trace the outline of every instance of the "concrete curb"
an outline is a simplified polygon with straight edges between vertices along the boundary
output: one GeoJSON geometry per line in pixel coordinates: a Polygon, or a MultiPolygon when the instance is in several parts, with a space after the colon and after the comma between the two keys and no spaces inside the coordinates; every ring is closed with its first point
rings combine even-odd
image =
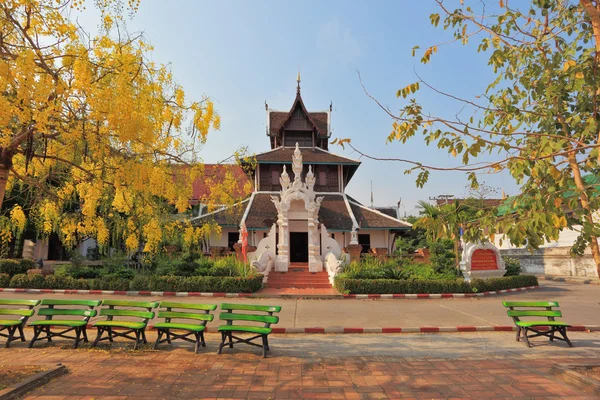
{"type": "Polygon", "coordinates": [[[0,400],[16,399],[21,397],[25,394],[43,385],[52,379],[63,375],[68,372],[66,367],[60,364],[45,371],[40,372],[32,376],[16,385],[8,387],[0,392],[0,400]]]}
{"type": "Polygon", "coordinates": [[[577,368],[591,369],[600,367],[599,363],[595,363],[591,364],[556,364],[552,366],[552,373],[559,376],[563,381],[588,391],[592,391],[596,396],[600,396],[600,381],[598,380],[580,373],[575,370],[577,368]]]}
{"type": "MultiPolygon", "coordinates": [[[[363,334],[367,333],[378,334],[403,333],[442,333],[485,332],[511,332],[516,331],[516,326],[447,326],[437,327],[433,326],[419,327],[369,327],[365,328],[355,327],[296,327],[292,328],[276,327],[272,327],[272,333],[277,334],[363,334]]],[[[571,332],[600,332],[600,325],[573,325],[567,329],[571,332]]],[[[206,332],[211,333],[218,333],[218,326],[207,326],[206,332]]],[[[148,325],[147,330],[154,330],[154,325],[148,325]]],[[[95,329],[91,323],[87,325],[87,329],[95,329]]],[[[118,330],[124,328],[112,328],[118,330]]],[[[539,328],[549,328],[540,326],[539,328]]]]}
{"type": "MultiPolygon", "coordinates": [[[[273,333],[280,334],[353,334],[372,333],[377,334],[400,333],[444,333],[467,332],[509,332],[516,331],[516,326],[447,326],[445,327],[373,327],[369,328],[331,327],[327,328],[321,327],[297,328],[273,328],[273,333]]],[[[567,329],[572,332],[593,332],[600,331],[600,325],[592,326],[573,326],[567,329]]],[[[212,333],[217,331],[218,327],[209,327],[208,332],[212,333]]]]}
{"type": "Polygon", "coordinates": [[[313,298],[326,297],[338,299],[442,299],[465,298],[475,298],[494,295],[538,289],[539,285],[519,288],[477,293],[458,293],[436,294],[356,294],[338,295],[334,297],[330,295],[322,295],[282,294],[269,296],[259,292],[255,293],[227,293],[217,292],[213,293],[199,292],[165,292],[143,291],[86,290],[60,289],[32,289],[10,288],[0,288],[0,292],[13,293],[46,294],[94,295],[113,295],[136,296],[179,297],[204,297],[243,298],[313,298]]]}
{"type": "Polygon", "coordinates": [[[569,277],[547,276],[542,276],[541,278],[548,281],[559,282],[577,283],[581,284],[585,284],[600,285],[600,279],[596,278],[569,277]]]}

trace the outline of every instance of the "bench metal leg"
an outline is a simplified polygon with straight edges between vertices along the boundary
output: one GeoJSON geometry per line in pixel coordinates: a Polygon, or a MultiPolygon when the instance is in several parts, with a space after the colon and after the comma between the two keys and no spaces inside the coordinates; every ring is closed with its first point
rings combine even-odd
{"type": "Polygon", "coordinates": [[[50,326],[46,326],[47,341],[49,342],[53,342],[52,341],[50,330],[50,326]]]}
{"type": "Polygon", "coordinates": [[[222,337],[220,345],[219,344],[218,354],[222,354],[222,350],[225,344],[226,332],[221,332],[221,335],[222,337]]]}
{"type": "Polygon", "coordinates": [[[157,349],[157,347],[160,343],[160,341],[164,332],[162,329],[158,329],[157,336],[157,338],[153,347],[153,349],[157,349]]]}
{"type": "Polygon", "coordinates": [[[518,342],[520,341],[521,331],[522,331],[521,327],[518,327],[517,325],[516,340],[518,342]]]}
{"type": "Polygon", "coordinates": [[[94,341],[91,346],[92,347],[96,347],[101,338],[102,335],[104,331],[104,328],[98,327],[97,330],[97,335],[94,341]]]}
{"type": "Polygon", "coordinates": [[[262,335],[263,351],[263,357],[266,358],[267,358],[268,345],[267,341],[267,337],[266,335],[262,335]]]}
{"type": "Polygon", "coordinates": [[[134,350],[136,350],[138,349],[138,345],[140,341],[140,331],[138,330],[135,331],[135,337],[136,335],[135,341],[134,350]]]}
{"type": "Polygon", "coordinates": [[[200,333],[196,332],[195,334],[194,332],[195,339],[196,341],[194,350],[196,354],[198,354],[200,346],[200,333]]]}
{"type": "Polygon", "coordinates": [[[171,337],[170,332],[168,329],[166,332],[167,339],[167,343],[170,344],[171,344],[171,337]]]}
{"type": "Polygon", "coordinates": [[[143,340],[143,344],[147,344],[147,341],[145,333],[145,329],[141,331],[141,335],[143,340]]]}
{"type": "Polygon", "coordinates": [[[571,342],[568,338],[566,332],[566,327],[563,327],[559,329],[559,333],[563,336],[564,340],[570,346],[568,347],[573,347],[573,346],[571,342]]]}
{"type": "Polygon", "coordinates": [[[79,344],[81,333],[81,328],[77,327],[76,329],[75,327],[75,342],[73,348],[76,349],[77,349],[79,344]]]}
{"type": "Polygon", "coordinates": [[[14,335],[17,329],[17,326],[11,326],[13,327],[8,327],[7,330],[8,331],[7,340],[5,344],[5,348],[8,348],[13,340],[15,340],[14,335]]]}
{"type": "Polygon", "coordinates": [[[110,327],[107,328],[108,333],[108,337],[110,342],[113,343],[113,335],[112,328],[110,327]]]}
{"type": "Polygon", "coordinates": [[[83,338],[84,342],[87,343],[88,343],[87,330],[86,326],[83,326],[82,330],[83,338]]]}
{"type": "Polygon", "coordinates": [[[25,342],[26,341],[23,329],[23,325],[19,325],[18,328],[20,334],[20,338],[21,342],[25,342]]]}
{"type": "Polygon", "coordinates": [[[34,335],[32,339],[28,345],[28,348],[32,348],[35,342],[39,336],[41,332],[41,327],[34,326],[34,335]]]}
{"type": "Polygon", "coordinates": [[[528,337],[527,333],[529,330],[528,328],[524,328],[523,331],[523,336],[528,347],[532,347],[529,341],[529,337],[528,337]]]}
{"type": "Polygon", "coordinates": [[[199,334],[201,341],[201,345],[202,347],[206,347],[205,339],[204,336],[204,332],[199,332],[199,334]]]}

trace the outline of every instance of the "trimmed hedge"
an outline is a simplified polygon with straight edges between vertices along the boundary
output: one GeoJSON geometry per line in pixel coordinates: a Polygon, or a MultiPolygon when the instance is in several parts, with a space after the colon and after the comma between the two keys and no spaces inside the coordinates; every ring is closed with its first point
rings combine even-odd
{"type": "Polygon", "coordinates": [[[18,260],[6,259],[0,259],[0,273],[4,273],[9,275],[11,277],[18,274],[22,274],[26,273],[27,269],[18,260]]]}
{"type": "Polygon", "coordinates": [[[131,290],[169,291],[178,292],[215,292],[238,293],[250,293],[258,291],[262,286],[263,275],[254,275],[246,277],[234,277],[196,276],[190,277],[168,276],[145,276],[141,275],[134,278],[131,282],[131,290]]]}
{"type": "Polygon", "coordinates": [[[8,274],[4,273],[0,273],[0,287],[5,288],[9,287],[11,278],[10,277],[8,274]]]}
{"type": "Polygon", "coordinates": [[[45,277],[39,274],[17,274],[11,278],[6,274],[0,274],[0,287],[40,289],[115,290],[126,291],[130,290],[143,291],[203,292],[251,293],[259,290],[262,286],[263,275],[254,275],[247,277],[217,277],[203,276],[187,277],[165,276],[137,276],[132,280],[121,278],[117,276],[106,276],[90,280],[78,279],[69,276],[51,275],[45,277]]]}
{"type": "Polygon", "coordinates": [[[537,286],[538,282],[537,277],[530,275],[525,275],[485,279],[474,279],[470,284],[461,279],[451,280],[403,280],[381,279],[352,279],[346,278],[342,275],[336,276],[334,285],[340,293],[357,294],[423,294],[427,293],[431,294],[452,293],[472,293],[501,290],[529,286],[537,286]]]}

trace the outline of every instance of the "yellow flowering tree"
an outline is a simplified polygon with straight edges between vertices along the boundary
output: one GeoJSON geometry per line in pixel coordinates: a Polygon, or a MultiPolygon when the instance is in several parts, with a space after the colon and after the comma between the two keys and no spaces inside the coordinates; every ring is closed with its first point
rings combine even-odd
{"type": "MultiPolygon", "coordinates": [[[[220,120],[209,97],[188,102],[181,86],[177,84],[168,68],[150,61],[147,53],[152,50],[142,37],[124,34],[122,15],[115,11],[126,7],[135,12],[139,1],[130,0],[125,4],[112,0],[96,1],[102,16],[101,30],[95,38],[85,34],[67,17],[73,7],[81,9],[83,2],[74,0],[5,0],[0,3],[0,191],[0,239],[6,241],[10,231],[23,230],[28,220],[42,236],[56,231],[65,246],[72,246],[85,237],[95,237],[100,245],[108,245],[111,240],[119,240],[132,250],[144,243],[146,251],[156,252],[170,224],[168,216],[188,210],[193,180],[201,173],[202,165],[197,155],[197,146],[205,141],[210,130],[219,128],[220,120]],[[3,202],[12,193],[26,193],[15,206],[15,201],[3,202]],[[177,174],[175,166],[187,165],[185,174],[177,174]]],[[[182,233],[186,240],[193,241],[204,232],[199,229],[190,233],[189,229],[182,233]]]]}

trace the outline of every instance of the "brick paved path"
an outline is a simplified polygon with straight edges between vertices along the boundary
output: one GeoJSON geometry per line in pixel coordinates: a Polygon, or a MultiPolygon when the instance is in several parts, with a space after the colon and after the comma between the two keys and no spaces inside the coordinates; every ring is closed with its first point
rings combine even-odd
{"type": "MultiPolygon", "coordinates": [[[[1,361],[16,364],[62,363],[68,367],[70,373],[29,394],[28,398],[149,398],[245,398],[268,399],[319,398],[345,399],[448,398],[498,399],[515,398],[563,398],[568,399],[595,398],[564,383],[550,373],[551,362],[600,362],[600,356],[591,348],[567,349],[557,344],[527,350],[520,353],[508,352],[504,354],[477,352],[473,351],[473,356],[435,358],[435,351],[428,357],[402,358],[403,352],[390,351],[390,356],[374,356],[374,352],[365,345],[363,353],[369,355],[365,357],[344,354],[343,349],[334,353],[337,357],[312,358],[312,350],[300,357],[290,356],[285,347],[291,344],[297,347],[304,341],[319,341],[322,336],[302,336],[288,343],[280,335],[272,341],[273,356],[265,360],[252,350],[246,354],[247,347],[240,347],[219,356],[214,353],[215,334],[208,338],[209,346],[202,354],[194,355],[187,345],[173,348],[166,347],[158,351],[145,350],[134,352],[119,344],[112,348],[70,350],[66,346],[41,344],[41,348],[27,349],[19,343],[15,348],[0,350],[1,361]],[[548,353],[557,355],[548,360],[548,353]]],[[[454,335],[427,335],[428,341],[452,342],[454,335]]],[[[358,347],[368,343],[356,335],[350,335],[358,347]]],[[[409,341],[418,335],[397,336],[400,341],[409,341]]]]}

